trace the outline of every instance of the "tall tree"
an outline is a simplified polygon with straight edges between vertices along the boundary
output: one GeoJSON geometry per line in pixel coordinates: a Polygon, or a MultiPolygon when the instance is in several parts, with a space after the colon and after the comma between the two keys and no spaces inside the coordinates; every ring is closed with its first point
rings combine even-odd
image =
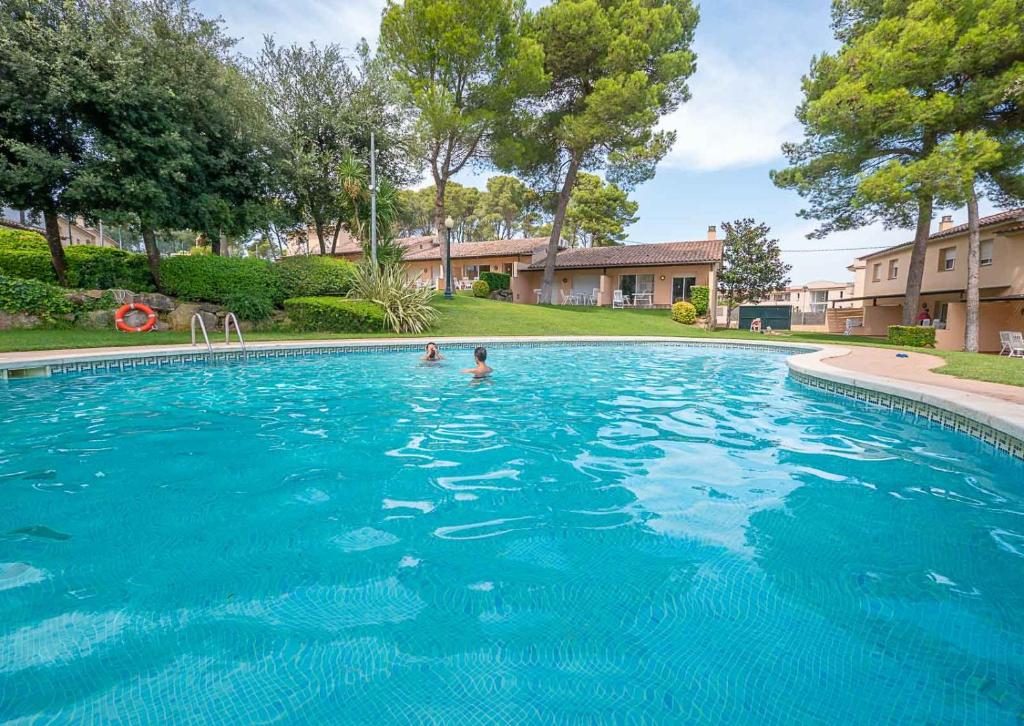
{"type": "Polygon", "coordinates": [[[502,142],[494,157],[498,167],[517,171],[557,192],[540,297],[555,303],[554,266],[568,204],[580,170],[607,168],[608,178],[626,188],[653,176],[656,165],[674,142],[674,133],[656,130],[659,119],[690,97],[686,82],[696,67],[691,45],[699,14],[689,0],[555,0],[529,19],[529,34],[544,50],[544,70],[549,80],[546,90],[527,99],[506,119],[502,142]]]}
{"type": "Polygon", "coordinates": [[[637,221],[638,204],[630,199],[627,192],[611,182],[607,182],[595,175],[580,172],[575,187],[572,192],[566,212],[562,235],[563,240],[571,247],[585,247],[608,246],[620,244],[626,239],[625,227],[637,221]]]}
{"type": "Polygon", "coordinates": [[[88,2],[53,0],[7,0],[0,15],[0,200],[14,207],[41,211],[44,219],[45,233],[56,274],[61,283],[66,282],[66,263],[60,238],[59,215],[74,215],[87,211],[73,191],[83,174],[87,174],[93,159],[90,142],[93,132],[88,119],[96,104],[95,92],[98,85],[94,76],[102,23],[97,6],[88,2]]]}
{"type": "Polygon", "coordinates": [[[407,89],[409,102],[418,114],[419,128],[425,151],[424,157],[434,182],[433,230],[439,244],[445,231],[446,194],[451,177],[487,153],[489,137],[496,121],[508,114],[517,98],[538,88],[542,81],[541,52],[536,43],[521,36],[524,0],[389,0],[381,21],[380,53],[389,61],[396,79],[407,89]]]}
{"type": "Polygon", "coordinates": [[[481,196],[478,213],[493,231],[493,236],[500,239],[510,239],[519,234],[524,234],[527,227],[540,216],[540,195],[519,179],[508,175],[495,175],[488,178],[485,191],[481,196]]]}
{"type": "Polygon", "coordinates": [[[726,303],[729,317],[733,308],[744,303],[762,300],[774,291],[787,286],[791,282],[788,274],[791,267],[782,260],[778,239],[769,238],[770,230],[767,224],[757,222],[750,217],[730,222],[721,222],[725,233],[722,267],[718,280],[718,288],[726,303]]]}

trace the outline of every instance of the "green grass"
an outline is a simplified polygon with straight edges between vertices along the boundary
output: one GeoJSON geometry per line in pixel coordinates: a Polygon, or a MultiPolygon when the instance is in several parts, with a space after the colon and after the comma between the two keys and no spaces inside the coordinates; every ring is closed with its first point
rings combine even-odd
{"type": "MultiPolygon", "coordinates": [[[[667,310],[613,310],[609,308],[514,305],[460,295],[449,301],[435,299],[441,316],[428,335],[437,338],[460,336],[479,337],[530,335],[631,335],[764,340],[764,336],[735,330],[709,332],[694,326],[685,326],[672,321],[667,310]]],[[[0,352],[135,345],[181,344],[190,342],[189,332],[175,332],[136,334],[74,329],[0,331],[0,352]]],[[[945,359],[947,364],[935,371],[963,378],[1024,386],[1024,361],[989,355],[925,350],[945,359]]],[[[883,340],[858,336],[841,336],[816,333],[782,333],[772,339],[796,342],[817,342],[891,347],[883,340]]],[[[246,334],[246,340],[340,339],[358,337],[380,337],[388,334],[341,335],[285,332],[257,333],[246,334]]]]}

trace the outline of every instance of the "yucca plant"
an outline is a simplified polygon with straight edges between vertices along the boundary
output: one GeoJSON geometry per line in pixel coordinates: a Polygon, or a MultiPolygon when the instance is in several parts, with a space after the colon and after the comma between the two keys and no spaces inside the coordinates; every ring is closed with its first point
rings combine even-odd
{"type": "Polygon", "coordinates": [[[417,288],[407,275],[401,264],[384,264],[375,266],[368,259],[357,264],[348,297],[373,302],[383,309],[386,327],[393,333],[420,333],[426,331],[439,313],[431,304],[433,290],[429,288],[417,288]]]}

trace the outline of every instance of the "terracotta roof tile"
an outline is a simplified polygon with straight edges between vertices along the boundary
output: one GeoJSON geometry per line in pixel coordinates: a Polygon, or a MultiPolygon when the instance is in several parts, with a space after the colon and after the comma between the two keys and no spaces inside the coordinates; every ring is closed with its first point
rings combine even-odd
{"type": "MultiPolygon", "coordinates": [[[[560,251],[556,258],[556,269],[658,265],[678,265],[717,262],[722,259],[723,244],[722,240],[702,240],[643,244],[631,244],[615,246],[572,249],[560,251]]],[[[544,268],[544,260],[540,259],[525,269],[540,270],[544,268]]]]}
{"type": "MultiPolygon", "coordinates": [[[[1024,208],[1015,208],[980,218],[979,224],[982,228],[1009,222],[1019,221],[1024,222],[1024,208]]],[[[968,229],[968,224],[964,223],[930,235],[929,240],[941,239],[965,233],[968,229]]],[[[899,249],[912,245],[914,241],[910,241],[897,244],[862,256],[856,259],[867,259],[879,255],[887,254],[899,249]]],[[[1005,231],[1017,231],[1020,227],[1015,227],[1005,231]]]]}
{"type": "MultiPolygon", "coordinates": [[[[548,242],[548,238],[528,238],[524,239],[509,239],[459,243],[452,243],[451,254],[453,259],[504,256],[531,255],[536,250],[545,246],[548,242]]],[[[441,260],[441,250],[439,246],[407,253],[404,260],[411,261],[441,260]]]]}

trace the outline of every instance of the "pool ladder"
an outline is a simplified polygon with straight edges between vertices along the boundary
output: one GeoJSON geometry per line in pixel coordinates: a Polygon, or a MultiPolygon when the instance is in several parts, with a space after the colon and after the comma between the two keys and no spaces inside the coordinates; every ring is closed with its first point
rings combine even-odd
{"type": "MultiPolygon", "coordinates": [[[[208,360],[212,360],[213,352],[212,345],[202,316],[198,312],[193,314],[190,325],[191,333],[191,342],[194,347],[196,344],[196,325],[198,324],[200,330],[207,349],[208,360]]],[[[247,354],[244,340],[237,317],[233,312],[228,312],[225,317],[224,321],[225,337],[225,344],[230,345],[230,335],[231,327],[233,326],[239,342],[243,356],[243,358],[247,358],[247,354]]]]}

